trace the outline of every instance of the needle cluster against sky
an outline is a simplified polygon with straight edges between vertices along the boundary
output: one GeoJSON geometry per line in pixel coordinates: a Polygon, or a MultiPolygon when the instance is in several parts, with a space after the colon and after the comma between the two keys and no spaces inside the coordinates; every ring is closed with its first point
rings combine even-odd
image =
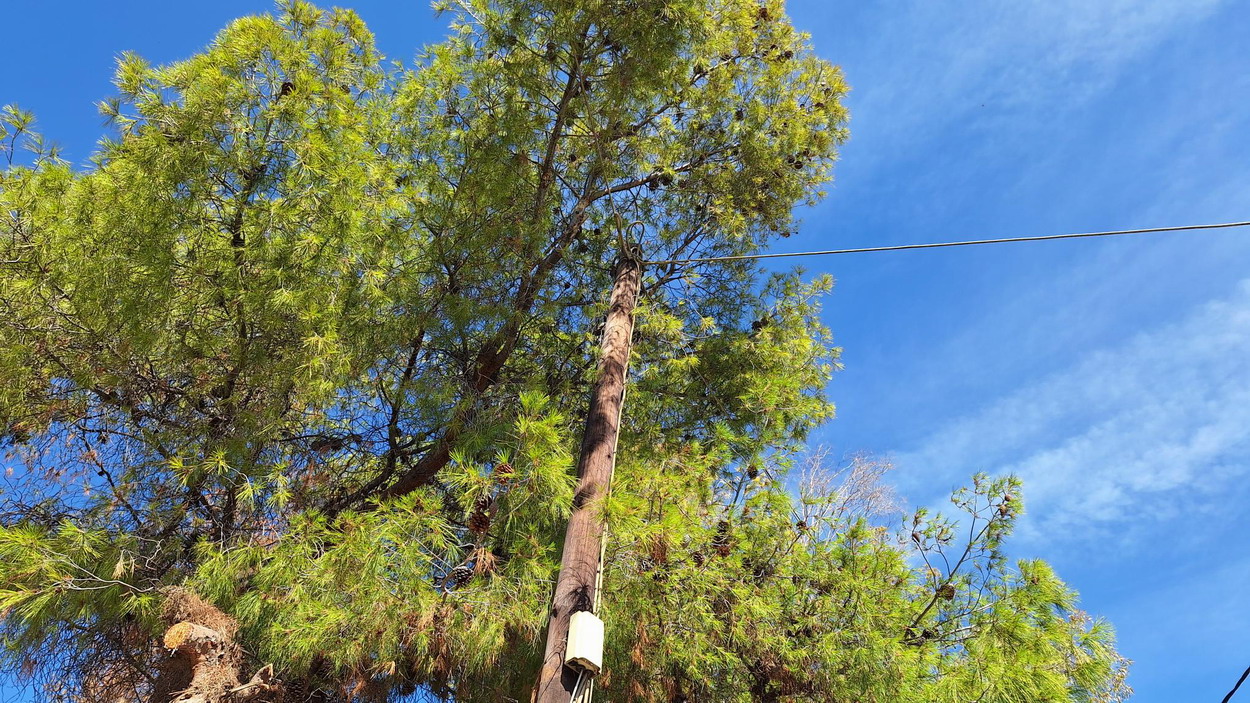
{"type": "MultiPolygon", "coordinates": [[[[1250,618],[1250,555],[1244,547],[1250,450],[1250,233],[1230,231],[816,259],[802,263],[839,279],[826,318],[843,348],[846,368],[829,387],[840,416],[814,438],[839,453],[869,452],[894,458],[898,486],[910,502],[933,505],[975,471],[1016,472],[1024,478],[1028,505],[1016,554],[1046,558],[1084,595],[1084,608],[1117,624],[1122,652],[1137,662],[1131,679],[1142,702],[1218,700],[1250,658],[1242,631],[1250,618]]],[[[1250,215],[1250,44],[1250,8],[1233,0],[1064,0],[1012,3],[905,0],[893,4],[792,0],[789,11],[823,56],[842,65],[851,84],[852,134],[825,202],[803,213],[804,226],[785,248],[799,250],[1239,220],[1250,215]]],[[[160,63],[189,56],[232,18],[273,8],[266,0],[168,4],[145,0],[106,4],[71,0],[7,6],[0,99],[36,112],[41,130],[81,164],[103,131],[93,102],[111,94],[113,57],[127,49],[160,63]]],[[[407,60],[445,29],[422,2],[371,0],[353,3],[390,57],[407,60]]]]}

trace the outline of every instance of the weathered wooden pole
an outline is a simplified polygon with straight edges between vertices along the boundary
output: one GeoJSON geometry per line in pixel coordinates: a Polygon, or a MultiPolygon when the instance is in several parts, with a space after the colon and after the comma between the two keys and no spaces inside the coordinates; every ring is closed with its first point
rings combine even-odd
{"type": "Polygon", "coordinates": [[[569,703],[580,680],[583,689],[589,685],[593,674],[564,665],[571,616],[578,611],[596,611],[604,529],[602,504],[608,493],[615,464],[617,441],[624,398],[626,375],[632,340],[633,315],[640,288],[642,263],[637,250],[622,254],[617,264],[609,308],[602,335],[601,357],[590,401],[577,470],[578,482],[564,543],[561,566],[555,589],[544,658],[532,700],[538,703],[569,703]]]}

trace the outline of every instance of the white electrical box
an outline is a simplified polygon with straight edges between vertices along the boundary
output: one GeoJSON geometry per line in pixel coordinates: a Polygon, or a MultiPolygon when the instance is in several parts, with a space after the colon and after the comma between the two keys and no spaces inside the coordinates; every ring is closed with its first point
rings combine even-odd
{"type": "Polygon", "coordinates": [[[593,675],[599,673],[602,667],[602,657],[604,638],[604,622],[590,611],[578,611],[571,616],[564,663],[580,667],[593,675]]]}

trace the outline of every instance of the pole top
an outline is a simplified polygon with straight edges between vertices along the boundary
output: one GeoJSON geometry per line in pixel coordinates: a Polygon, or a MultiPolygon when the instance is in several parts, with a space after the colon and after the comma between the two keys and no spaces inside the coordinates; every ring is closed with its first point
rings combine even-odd
{"type": "Polygon", "coordinates": [[[628,263],[640,268],[645,261],[642,248],[640,244],[635,242],[623,242],[616,263],[616,268],[619,268],[623,264],[628,263]]]}
{"type": "Polygon", "coordinates": [[[614,272],[618,272],[623,265],[627,263],[641,270],[645,259],[641,243],[628,238],[628,233],[636,227],[645,232],[645,224],[640,221],[634,221],[626,225],[622,225],[621,219],[618,213],[617,217],[619,248],[618,256],[613,266],[614,272]]]}

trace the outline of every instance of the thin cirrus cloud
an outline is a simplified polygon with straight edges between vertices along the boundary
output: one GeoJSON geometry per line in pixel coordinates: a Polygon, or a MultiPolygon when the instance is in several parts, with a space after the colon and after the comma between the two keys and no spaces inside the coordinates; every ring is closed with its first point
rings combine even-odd
{"type": "Polygon", "coordinates": [[[1068,367],[1027,386],[939,429],[913,450],[897,454],[895,461],[904,477],[923,475],[925,484],[932,487],[942,476],[957,484],[973,469],[1016,474],[1024,480],[1028,514],[1020,526],[1022,538],[1081,544],[1117,534],[1116,548],[1132,544],[1146,530],[1185,515],[1227,511],[1227,500],[1250,472],[1250,279],[1244,279],[1229,296],[1201,304],[1180,321],[1141,334],[1117,346],[1090,353],[1068,367]]]}
{"type": "MultiPolygon", "coordinates": [[[[886,83],[865,75],[862,94],[853,97],[859,129],[905,130],[922,137],[921,123],[932,125],[962,117],[964,113],[991,101],[998,113],[1049,106],[1048,110],[1033,113],[1043,121],[1066,107],[1076,107],[1115,80],[1132,60],[1213,15],[1226,0],[1195,0],[1184,2],[1161,0],[1060,0],[1046,3],[1014,3],[980,2],[980,10],[952,12],[943,3],[911,2],[905,12],[891,7],[881,33],[872,35],[870,53],[878,55],[866,64],[891,75],[886,83]],[[963,96],[962,107],[949,96],[963,96]]],[[[1019,114],[1009,114],[1011,121],[1018,122],[1019,114]]]]}

